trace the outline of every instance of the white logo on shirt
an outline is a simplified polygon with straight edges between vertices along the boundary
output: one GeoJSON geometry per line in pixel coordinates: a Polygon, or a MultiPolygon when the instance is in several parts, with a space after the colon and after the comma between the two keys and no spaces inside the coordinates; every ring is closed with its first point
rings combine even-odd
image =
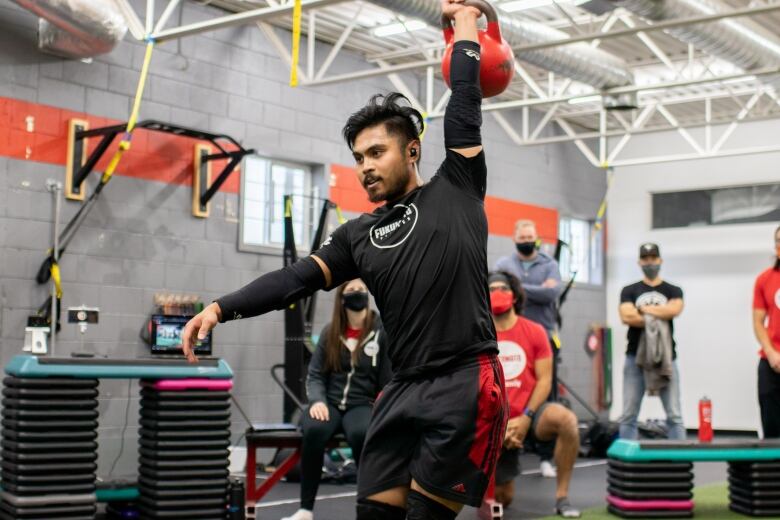
{"type": "Polygon", "coordinates": [[[525,369],[527,362],[527,357],[523,348],[515,342],[506,340],[498,341],[499,357],[504,373],[507,386],[515,386],[509,383],[513,380],[518,379],[525,369]]]}
{"type": "Polygon", "coordinates": [[[379,352],[379,345],[377,341],[371,341],[364,345],[363,350],[364,354],[370,357],[376,356],[379,352]]]}
{"type": "Polygon", "coordinates": [[[477,52],[473,50],[469,49],[464,49],[463,52],[468,56],[479,61],[480,61],[480,54],[477,52]]]}
{"type": "Polygon", "coordinates": [[[775,299],[774,297],[776,307],[779,309],[780,309],[780,289],[778,289],[778,290],[775,294],[775,299]]]}
{"type": "Polygon", "coordinates": [[[668,302],[668,298],[660,292],[652,291],[641,294],[637,299],[635,305],[638,309],[643,306],[656,305],[664,305],[668,302]]]}
{"type": "Polygon", "coordinates": [[[416,225],[418,218],[418,210],[414,203],[407,206],[402,204],[395,205],[392,212],[398,213],[398,208],[404,209],[402,216],[387,224],[375,225],[370,228],[369,233],[371,243],[379,249],[396,247],[404,242],[411,234],[416,225]]]}

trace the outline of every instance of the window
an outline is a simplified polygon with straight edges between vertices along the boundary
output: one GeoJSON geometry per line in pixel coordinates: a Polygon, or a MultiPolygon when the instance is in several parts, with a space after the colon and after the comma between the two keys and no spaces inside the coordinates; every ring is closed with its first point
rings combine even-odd
{"type": "Polygon", "coordinates": [[[564,281],[568,281],[574,276],[576,282],[597,285],[601,285],[603,281],[604,250],[603,245],[603,233],[594,231],[594,223],[590,221],[572,218],[562,218],[559,223],[559,239],[568,245],[562,247],[559,262],[561,276],[564,281]]]}
{"type": "Polygon", "coordinates": [[[255,156],[247,156],[244,161],[242,173],[240,236],[240,250],[257,251],[263,252],[269,248],[279,249],[283,246],[284,234],[284,195],[293,195],[293,226],[297,248],[308,250],[313,233],[312,227],[316,221],[314,215],[319,189],[313,185],[311,166],[255,156]]]}
{"type": "Polygon", "coordinates": [[[780,219],[780,183],[758,185],[718,188],[712,189],[652,194],[652,223],[654,229],[764,222],[775,222],[780,219]]]}

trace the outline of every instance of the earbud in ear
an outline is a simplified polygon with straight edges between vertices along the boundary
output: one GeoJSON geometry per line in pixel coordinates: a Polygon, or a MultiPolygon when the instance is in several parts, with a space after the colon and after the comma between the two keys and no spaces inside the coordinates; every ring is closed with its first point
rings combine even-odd
{"type": "Polygon", "coordinates": [[[410,151],[410,156],[415,157],[416,157],[417,153],[417,149],[413,148],[411,148],[410,151]]]}

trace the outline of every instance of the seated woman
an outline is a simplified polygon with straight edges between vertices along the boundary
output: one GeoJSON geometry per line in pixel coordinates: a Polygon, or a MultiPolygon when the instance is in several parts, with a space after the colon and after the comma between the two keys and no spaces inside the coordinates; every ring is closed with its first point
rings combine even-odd
{"type": "Polygon", "coordinates": [[[390,364],[385,347],[384,333],[378,315],[368,307],[369,295],[366,285],[359,278],[341,285],[336,292],[332,321],[322,329],[316,349],[310,362],[306,387],[309,407],[302,420],[303,438],[301,465],[301,502],[299,511],[281,520],[312,520],[314,503],[321,476],[324,451],[329,440],[339,431],[343,431],[352,450],[354,460],[358,465],[371,413],[373,401],[392,375],[390,364]]]}

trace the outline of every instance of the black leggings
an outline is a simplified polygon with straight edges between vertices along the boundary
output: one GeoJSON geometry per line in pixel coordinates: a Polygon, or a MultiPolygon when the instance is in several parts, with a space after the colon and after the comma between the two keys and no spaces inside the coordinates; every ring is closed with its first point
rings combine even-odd
{"type": "Polygon", "coordinates": [[[780,438],[780,374],[774,371],[766,359],[761,359],[758,368],[758,394],[764,438],[780,438]]]}
{"type": "Polygon", "coordinates": [[[329,404],[329,421],[320,421],[311,417],[307,408],[302,418],[303,440],[301,463],[302,478],[301,483],[301,509],[313,510],[315,500],[321,477],[323,462],[323,455],[327,444],[336,433],[343,431],[352,450],[354,460],[358,465],[371,413],[371,407],[367,405],[353,407],[343,412],[329,404]]]}

